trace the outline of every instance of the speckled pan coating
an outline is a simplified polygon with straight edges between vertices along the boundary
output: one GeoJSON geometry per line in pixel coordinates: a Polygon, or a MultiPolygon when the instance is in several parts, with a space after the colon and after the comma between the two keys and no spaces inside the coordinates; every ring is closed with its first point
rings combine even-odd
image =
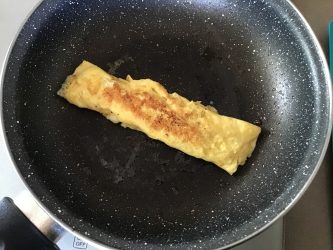
{"type": "Polygon", "coordinates": [[[47,0],[42,2],[25,24],[16,41],[9,57],[3,84],[3,120],[9,147],[18,169],[33,192],[54,216],[81,235],[101,244],[124,249],[149,249],[222,248],[246,238],[264,227],[290,206],[312,177],[323,151],[326,147],[330,121],[331,103],[327,68],[315,41],[300,17],[287,1],[278,0],[266,1],[198,1],[149,0],[131,1],[71,1],[47,0]],[[121,77],[129,73],[135,78],[148,77],[161,82],[170,90],[192,99],[214,105],[222,114],[237,117],[260,125],[263,131],[253,156],[233,177],[211,164],[188,156],[161,143],[149,139],[141,133],[113,124],[97,113],[75,107],[56,95],[63,81],[84,58],[121,77]]]}

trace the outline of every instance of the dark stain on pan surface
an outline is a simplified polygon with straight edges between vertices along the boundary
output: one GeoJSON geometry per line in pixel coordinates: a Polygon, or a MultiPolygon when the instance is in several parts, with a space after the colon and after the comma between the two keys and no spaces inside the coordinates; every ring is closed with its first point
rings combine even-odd
{"type": "Polygon", "coordinates": [[[241,239],[267,224],[292,201],[313,171],[321,151],[316,145],[323,145],[325,126],[328,113],[328,97],[325,93],[325,77],[319,70],[321,61],[316,51],[312,50],[313,44],[298,16],[282,1],[224,1],[218,2],[192,1],[54,1],[43,1],[29,19],[18,37],[10,57],[4,81],[4,120],[8,141],[18,168],[33,191],[51,212],[76,231],[101,243],[118,248],[217,248],[241,239]],[[84,58],[108,70],[115,61],[122,62],[112,69],[120,78],[130,74],[135,78],[151,78],[164,84],[169,91],[174,91],[188,98],[212,105],[222,114],[243,119],[261,125],[263,131],[254,154],[233,177],[211,164],[188,156],[140,133],[111,123],[97,113],[75,107],[55,95],[63,81],[84,58]],[[280,7],[285,10],[285,16],[278,13],[280,7]]]}

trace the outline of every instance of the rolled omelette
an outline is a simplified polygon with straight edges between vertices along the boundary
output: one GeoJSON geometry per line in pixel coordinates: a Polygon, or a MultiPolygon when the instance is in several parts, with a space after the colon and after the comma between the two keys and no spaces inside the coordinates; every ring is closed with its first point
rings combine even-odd
{"type": "Polygon", "coordinates": [[[73,74],[68,76],[58,93],[69,102],[81,108],[85,108],[99,112],[112,122],[119,123],[124,127],[141,131],[151,138],[158,140],[189,155],[215,164],[232,175],[237,169],[239,165],[243,165],[255,148],[257,139],[261,131],[261,128],[245,121],[217,114],[216,108],[202,105],[200,101],[191,101],[175,93],[170,93],[159,83],[149,79],[134,80],[129,76],[125,79],[118,78],[109,74],[90,62],[84,61],[75,69],[73,74]]]}

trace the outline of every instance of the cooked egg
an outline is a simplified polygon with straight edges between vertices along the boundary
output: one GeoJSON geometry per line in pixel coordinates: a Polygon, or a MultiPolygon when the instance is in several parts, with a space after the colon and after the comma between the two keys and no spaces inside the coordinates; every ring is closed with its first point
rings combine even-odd
{"type": "Polygon", "coordinates": [[[261,131],[260,127],[254,125],[248,122],[218,114],[215,108],[203,105],[197,101],[191,101],[175,93],[170,93],[159,83],[149,79],[134,80],[129,75],[126,80],[110,75],[98,67],[84,60],[76,69],[72,75],[68,76],[58,94],[71,103],[79,107],[94,110],[102,114],[108,119],[115,123],[120,122],[122,126],[141,131],[151,138],[162,141],[169,146],[182,151],[187,154],[215,164],[232,175],[239,165],[243,165],[255,148],[257,139],[261,131]]]}

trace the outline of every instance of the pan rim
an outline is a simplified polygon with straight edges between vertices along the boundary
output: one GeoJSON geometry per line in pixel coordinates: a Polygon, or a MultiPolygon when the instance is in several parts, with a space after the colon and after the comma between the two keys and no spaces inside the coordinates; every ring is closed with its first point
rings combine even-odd
{"type": "MultiPolygon", "coordinates": [[[[319,169],[322,163],[327,150],[330,138],[330,134],[332,129],[333,109],[333,105],[332,86],[330,74],[326,58],[322,48],[314,32],[302,14],[290,0],[288,0],[284,3],[290,6],[292,11],[294,11],[301,20],[309,35],[312,42],[314,43],[317,54],[322,61],[323,71],[324,77],[326,80],[329,102],[328,119],[328,124],[325,141],[319,158],[317,163],[303,186],[296,195],[282,211],[276,214],[274,218],[264,225],[250,234],[234,242],[217,249],[225,249],[233,247],[242,243],[248,240],[262,232],[272,225],[275,222],[289,211],[299,200],[311,184],[319,169]]],[[[55,216],[39,199],[31,189],[20,172],[16,164],[8,143],[6,134],[5,136],[3,110],[3,89],[5,72],[8,64],[8,61],[16,41],[25,24],[32,14],[36,11],[43,1],[44,0],[39,0],[35,6],[31,9],[20,25],[6,52],[4,62],[0,71],[1,80],[0,87],[0,107],[1,111],[0,118],[0,122],[1,138],[3,138],[4,144],[11,163],[15,167],[15,171],[23,182],[25,187],[32,195],[37,203],[50,217],[53,220],[69,232],[85,241],[89,244],[100,249],[116,249],[99,242],[75,231],[60,219],[55,216]]]]}

